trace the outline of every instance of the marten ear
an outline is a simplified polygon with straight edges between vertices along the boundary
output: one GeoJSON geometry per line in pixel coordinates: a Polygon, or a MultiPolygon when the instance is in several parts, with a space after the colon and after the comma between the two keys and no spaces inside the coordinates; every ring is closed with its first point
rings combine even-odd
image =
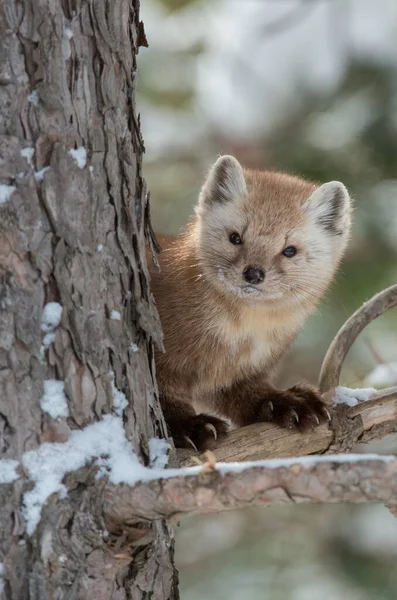
{"type": "Polygon", "coordinates": [[[316,224],[321,227],[328,233],[334,235],[341,235],[345,232],[349,225],[350,219],[350,200],[348,192],[345,186],[341,182],[333,181],[324,184],[317,189],[315,191],[304,205],[304,209],[314,218],[316,224]]]}
{"type": "Polygon", "coordinates": [[[219,158],[212,167],[204,184],[201,191],[199,201],[201,205],[213,205],[217,203],[224,203],[238,199],[247,195],[246,185],[242,167],[238,161],[233,156],[225,155],[219,158]]]}

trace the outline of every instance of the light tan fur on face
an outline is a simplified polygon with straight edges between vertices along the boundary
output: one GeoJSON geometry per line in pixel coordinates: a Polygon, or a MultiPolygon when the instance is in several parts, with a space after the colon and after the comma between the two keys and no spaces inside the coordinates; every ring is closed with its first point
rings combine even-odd
{"type": "Polygon", "coordinates": [[[332,280],[348,240],[350,224],[350,205],[347,191],[341,183],[334,182],[321,186],[281,173],[243,170],[234,157],[221,157],[213,167],[202,189],[194,220],[180,238],[159,238],[164,251],[160,256],[161,274],[152,268],[152,287],[164,330],[166,354],[157,354],[157,372],[160,391],[164,396],[219,412],[217,393],[241,381],[260,376],[265,382],[273,373],[276,367],[332,280]],[[264,282],[250,287],[243,277],[244,269],[252,264],[265,272],[264,282]],[[294,258],[283,257],[282,252],[287,246],[295,246],[298,251],[294,258]],[[244,244],[235,246],[228,239],[234,231],[241,236],[244,244]]]}

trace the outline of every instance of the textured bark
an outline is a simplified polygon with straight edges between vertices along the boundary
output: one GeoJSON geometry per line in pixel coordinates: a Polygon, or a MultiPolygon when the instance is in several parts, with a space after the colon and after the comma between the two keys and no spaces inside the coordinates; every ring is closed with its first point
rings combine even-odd
{"type": "MultiPolygon", "coordinates": [[[[112,410],[112,379],[129,401],[124,420],[126,436],[144,463],[148,463],[148,438],[156,434],[166,437],[154,379],[153,342],[161,343],[161,330],[149,290],[145,251],[145,233],[149,232],[147,197],[141,167],[143,144],[134,102],[136,54],[145,37],[139,18],[139,0],[6,0],[0,4],[0,181],[12,194],[0,206],[0,458],[17,459],[44,441],[65,441],[73,428],[82,428],[112,410]],[[71,418],[54,421],[39,408],[45,379],[64,380],[71,418]],[[44,304],[55,300],[63,306],[62,321],[53,344],[42,358],[40,352],[43,335],[39,325],[44,304]],[[87,163],[80,166],[68,150],[85,147],[87,163]],[[121,320],[110,318],[112,310],[120,312],[121,320]],[[28,153],[24,148],[35,149],[31,160],[28,153]]],[[[62,598],[74,599],[177,598],[172,535],[163,520],[123,527],[118,536],[105,537],[101,505],[93,499],[94,477],[86,470],[76,474],[68,499],[50,498],[33,538],[27,537],[21,511],[22,496],[27,487],[25,478],[0,487],[0,562],[4,564],[4,585],[0,597],[14,600],[62,598]],[[146,543],[139,546],[146,528],[146,543]]]]}
{"type": "Polygon", "coordinates": [[[113,516],[114,521],[122,523],[130,518],[142,515],[153,519],[161,515],[170,519],[180,518],[188,514],[217,512],[250,506],[266,505],[283,502],[340,503],[388,503],[395,506],[397,499],[397,461],[394,457],[370,456],[366,455],[356,456],[341,455],[341,457],[310,457],[290,459],[283,464],[260,462],[234,467],[209,463],[203,467],[198,475],[177,476],[139,484],[132,488],[125,486],[113,486],[105,489],[104,498],[105,511],[113,516]]]}

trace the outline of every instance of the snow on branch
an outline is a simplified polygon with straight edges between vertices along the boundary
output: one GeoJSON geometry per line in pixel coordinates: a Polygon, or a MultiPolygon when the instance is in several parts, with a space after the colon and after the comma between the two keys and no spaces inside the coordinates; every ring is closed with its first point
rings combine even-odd
{"type": "Polygon", "coordinates": [[[153,520],[158,518],[179,519],[186,514],[217,512],[250,506],[266,505],[285,502],[294,503],[308,502],[317,503],[383,503],[395,506],[397,502],[397,460],[395,456],[361,455],[348,455],[305,457],[233,464],[206,463],[197,474],[197,468],[183,469],[177,475],[136,484],[133,488],[125,485],[107,486],[104,491],[103,502],[104,513],[112,528],[137,518],[153,520]]]}

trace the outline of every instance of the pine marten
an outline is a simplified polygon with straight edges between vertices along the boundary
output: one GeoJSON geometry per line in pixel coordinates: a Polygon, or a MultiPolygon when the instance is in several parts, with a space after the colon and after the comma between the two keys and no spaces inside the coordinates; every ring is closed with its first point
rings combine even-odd
{"type": "Polygon", "coordinates": [[[271,421],[285,427],[297,427],[304,431],[330,419],[326,405],[318,392],[310,386],[298,385],[285,390],[275,389],[270,382],[276,367],[331,282],[347,244],[350,228],[350,200],[345,185],[335,181],[319,185],[279,172],[259,172],[246,169],[232,156],[222,156],[213,165],[201,190],[193,221],[179,238],[159,238],[164,251],[160,256],[161,271],[151,267],[152,288],[164,331],[165,353],[157,353],[156,363],[161,402],[166,422],[177,447],[195,446],[198,450],[210,447],[212,441],[228,431],[227,419],[238,427],[261,421],[271,421]]]}

